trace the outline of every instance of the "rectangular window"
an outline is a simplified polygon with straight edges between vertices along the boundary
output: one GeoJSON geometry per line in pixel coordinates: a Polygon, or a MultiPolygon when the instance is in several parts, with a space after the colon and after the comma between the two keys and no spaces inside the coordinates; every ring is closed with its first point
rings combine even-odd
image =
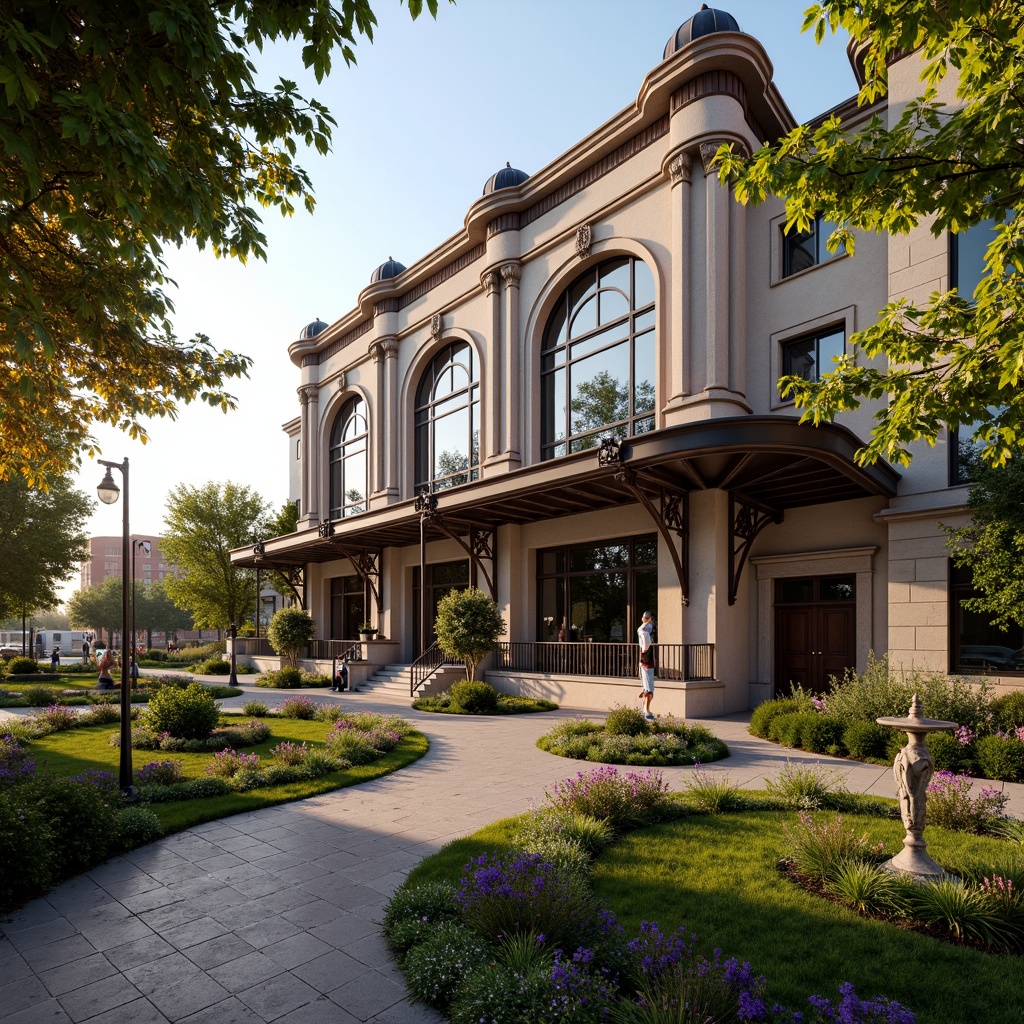
{"type": "Polygon", "coordinates": [[[1020,627],[1004,630],[992,625],[988,615],[964,607],[964,602],[978,594],[973,585],[970,568],[957,568],[950,561],[949,610],[950,634],[949,652],[950,672],[955,674],[978,675],[1024,674],[1024,628],[1020,627]]]}
{"type": "Polygon", "coordinates": [[[845,248],[841,246],[834,254],[829,252],[826,245],[828,239],[837,226],[834,222],[823,220],[819,214],[815,219],[809,231],[804,232],[793,229],[787,233],[783,224],[782,235],[783,278],[787,277],[825,262],[837,256],[845,254],[845,248]]]}
{"type": "Polygon", "coordinates": [[[843,356],[845,348],[845,328],[832,326],[821,331],[788,340],[782,343],[782,375],[795,375],[814,382],[833,368],[833,359],[843,356]]]}
{"type": "Polygon", "coordinates": [[[988,219],[973,225],[963,233],[951,233],[949,237],[949,278],[950,288],[957,288],[959,295],[966,300],[971,300],[975,290],[985,273],[985,256],[987,247],[994,239],[995,221],[988,219]]]}

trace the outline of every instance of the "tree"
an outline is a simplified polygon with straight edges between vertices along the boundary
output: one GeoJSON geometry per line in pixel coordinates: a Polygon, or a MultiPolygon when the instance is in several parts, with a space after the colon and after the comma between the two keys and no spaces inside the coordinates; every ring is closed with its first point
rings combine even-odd
{"type": "Polygon", "coordinates": [[[869,400],[882,400],[870,441],[857,455],[862,464],[883,456],[905,465],[910,459],[909,444],[922,439],[933,444],[945,425],[970,425],[990,465],[1001,465],[1024,446],[1024,392],[1018,386],[1024,364],[1024,152],[1020,145],[1024,124],[1018,78],[1024,55],[1024,8],[1018,3],[895,3],[890,0],[825,0],[809,8],[804,23],[821,41],[826,31],[848,30],[854,39],[866,41],[865,84],[858,95],[861,104],[870,103],[887,91],[887,56],[920,50],[922,94],[907,104],[891,128],[880,115],[853,132],[845,129],[839,116],[829,116],[815,129],[804,124],[746,159],[723,146],[716,158],[722,180],[732,180],[738,200],[758,204],[773,194],[786,199],[787,229],[808,230],[817,214],[838,225],[827,242],[830,252],[842,245],[853,254],[857,230],[905,234],[924,224],[938,237],[945,232],[960,233],[991,219],[996,226],[986,252],[986,274],[972,296],[935,292],[922,305],[903,298],[884,307],[877,323],[851,336],[853,351],[817,381],[785,376],[779,387],[805,409],[801,419],[817,424],[869,400]],[[955,103],[948,105],[939,100],[937,88],[947,75],[955,75],[955,103]],[[864,358],[884,357],[884,366],[870,365],[864,358]]]}
{"type": "Polygon", "coordinates": [[[188,612],[174,604],[167,592],[164,580],[158,580],[135,589],[135,620],[137,629],[144,630],[151,636],[152,632],[157,631],[172,636],[180,629],[188,629],[192,627],[192,617],[188,612]]]}
{"type": "Polygon", "coordinates": [[[240,623],[253,607],[255,599],[255,571],[233,565],[230,558],[231,549],[250,545],[253,525],[264,520],[268,506],[264,499],[247,487],[228,482],[221,484],[211,482],[201,487],[180,486],[169,494],[166,517],[167,531],[160,547],[168,562],[175,566],[180,575],[166,577],[163,582],[167,592],[176,605],[189,611],[197,628],[227,628],[232,622],[240,623]]]}
{"type": "MultiPolygon", "coordinates": [[[[265,258],[266,241],[256,209],[269,206],[291,215],[297,202],[312,210],[311,181],[294,160],[299,144],[327,153],[335,120],[320,102],[300,96],[295,83],[282,78],[271,92],[258,88],[251,53],[277,40],[301,40],[303,62],[322,81],[337,54],[352,65],[357,38],[371,39],[376,22],[369,0],[294,2],[290,0],[177,0],[173,3],[109,0],[25,0],[5,10],[0,28],[0,78],[6,94],[0,113],[0,362],[6,369],[0,380],[0,480],[15,472],[38,484],[74,468],[80,449],[96,451],[89,432],[95,421],[118,425],[134,437],[145,437],[144,417],[175,415],[178,403],[201,399],[226,411],[235,405],[223,382],[245,374],[251,361],[241,354],[217,351],[202,334],[185,343],[173,336],[163,249],[192,241],[220,256],[265,258]]],[[[413,19],[425,8],[435,16],[438,0],[407,0],[413,19]]]]}
{"type": "Polygon", "coordinates": [[[497,637],[505,632],[506,626],[498,611],[496,603],[476,587],[463,590],[452,590],[439,601],[435,625],[438,644],[445,656],[465,662],[468,680],[474,680],[478,663],[495,648],[497,637]]]}
{"type": "Polygon", "coordinates": [[[307,644],[315,638],[316,623],[307,612],[298,608],[284,608],[278,610],[271,619],[267,633],[268,639],[274,651],[285,657],[292,667],[297,668],[300,654],[307,644]]]}
{"type": "Polygon", "coordinates": [[[31,488],[23,477],[0,480],[0,617],[20,615],[23,609],[49,608],[58,603],[57,588],[88,555],[84,527],[94,503],[82,492],[73,488],[67,476],[54,478],[47,492],[31,488]]]}
{"type": "Polygon", "coordinates": [[[97,629],[101,640],[104,627],[107,631],[108,639],[112,645],[114,630],[122,627],[122,579],[120,575],[106,577],[102,582],[80,590],[72,594],[68,602],[68,614],[72,629],[97,629]]]}
{"type": "Polygon", "coordinates": [[[967,525],[959,528],[944,527],[948,537],[947,544],[953,561],[957,566],[970,568],[974,585],[981,595],[963,602],[968,610],[986,614],[992,624],[1003,629],[1024,625],[1024,575],[1020,572],[1024,556],[1024,460],[1013,460],[999,468],[990,467],[976,457],[970,467],[973,480],[968,501],[973,520],[967,525]]]}
{"type": "MultiPolygon", "coordinates": [[[[256,538],[285,536],[296,531],[298,519],[298,506],[293,502],[285,502],[277,514],[264,521],[256,530],[256,538]]],[[[267,571],[267,578],[270,585],[281,594],[290,594],[300,606],[304,606],[303,594],[301,588],[302,575],[299,566],[287,571],[276,569],[267,571]]]]}

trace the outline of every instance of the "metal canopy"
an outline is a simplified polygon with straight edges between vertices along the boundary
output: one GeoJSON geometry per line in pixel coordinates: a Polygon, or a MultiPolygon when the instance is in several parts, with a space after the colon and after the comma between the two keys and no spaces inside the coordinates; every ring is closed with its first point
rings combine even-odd
{"type": "MultiPolygon", "coordinates": [[[[894,497],[900,475],[886,463],[858,467],[853,456],[863,445],[851,431],[835,424],[803,425],[793,417],[748,416],[691,423],[625,439],[621,442],[621,463],[634,471],[638,484],[656,495],[661,489],[675,493],[717,488],[734,492],[766,509],[779,510],[871,496],[894,497]]],[[[520,525],[633,503],[637,499],[598,460],[598,448],[436,493],[447,529],[453,532],[492,531],[505,524],[520,525]]],[[[264,542],[263,568],[336,560],[358,552],[376,553],[385,547],[418,544],[420,517],[411,499],[330,523],[330,532],[315,527],[264,542]]],[[[252,548],[243,548],[231,553],[234,564],[254,566],[252,548]]]]}

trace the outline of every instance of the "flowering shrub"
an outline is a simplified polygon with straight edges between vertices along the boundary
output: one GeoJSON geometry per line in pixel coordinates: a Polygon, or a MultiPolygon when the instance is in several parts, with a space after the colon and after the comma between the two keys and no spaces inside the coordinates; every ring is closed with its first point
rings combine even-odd
{"type": "Polygon", "coordinates": [[[370,729],[364,735],[368,744],[383,754],[393,749],[401,741],[401,735],[397,732],[393,730],[377,729],[370,729]]]}
{"type": "Polygon", "coordinates": [[[215,754],[213,760],[206,768],[206,773],[213,776],[223,778],[232,778],[239,772],[246,768],[256,769],[259,763],[259,756],[255,754],[249,754],[238,752],[229,747],[215,754]]]}
{"type": "Polygon", "coordinates": [[[78,717],[76,712],[65,706],[55,703],[37,712],[33,717],[42,727],[40,732],[50,732],[61,731],[73,728],[78,724],[78,717]]]}
{"type": "Polygon", "coordinates": [[[352,765],[360,765],[367,764],[379,759],[382,753],[370,744],[363,733],[350,727],[341,726],[340,730],[337,726],[328,733],[325,744],[330,756],[348,761],[352,765]]]}
{"type": "Polygon", "coordinates": [[[536,854],[521,853],[509,862],[496,855],[486,854],[472,861],[464,868],[457,898],[463,921],[485,938],[494,941],[502,937],[533,932],[552,948],[575,948],[593,937],[595,908],[588,886],[578,878],[560,873],[551,862],[536,854]]]}
{"type": "Polygon", "coordinates": [[[927,818],[929,823],[953,830],[977,833],[985,832],[993,820],[1005,817],[1005,808],[1010,796],[984,786],[975,797],[972,793],[972,783],[969,777],[948,771],[940,771],[935,773],[927,788],[927,818]]]}
{"type": "Polygon", "coordinates": [[[295,719],[308,720],[314,719],[319,704],[306,697],[295,697],[284,700],[279,708],[279,712],[282,716],[295,719]]]}
{"type": "Polygon", "coordinates": [[[446,921],[439,924],[426,940],[408,952],[409,991],[413,997],[440,1009],[447,1008],[453,996],[468,974],[473,973],[485,964],[491,954],[487,943],[478,935],[464,929],[455,922],[446,921]]]}
{"type": "Polygon", "coordinates": [[[140,806],[129,806],[122,809],[118,818],[116,847],[126,851],[161,837],[164,833],[164,828],[158,816],[147,808],[140,806]]]}
{"type": "Polygon", "coordinates": [[[844,828],[842,816],[838,815],[819,824],[809,812],[800,812],[799,817],[799,827],[794,830],[783,824],[783,831],[793,846],[793,858],[800,871],[815,878],[827,878],[840,863],[870,860],[881,852],[883,844],[869,846],[866,832],[858,837],[852,829],[844,828]]]}
{"type": "Polygon", "coordinates": [[[309,753],[309,749],[304,741],[300,745],[289,741],[283,741],[270,750],[271,755],[278,760],[289,765],[298,765],[303,763],[309,753]]]}
{"type": "Polygon", "coordinates": [[[545,794],[551,806],[606,821],[614,830],[623,831],[639,827],[657,820],[665,807],[668,787],[659,771],[651,771],[640,773],[628,772],[621,776],[614,766],[605,766],[555,784],[552,791],[545,794]]]}
{"type": "Polygon", "coordinates": [[[558,756],[603,763],[642,766],[686,765],[717,760],[729,755],[728,747],[704,726],[685,722],[670,715],[658,716],[654,723],[648,723],[636,709],[619,707],[609,714],[604,727],[589,721],[577,719],[559,724],[537,741],[538,747],[558,756]]]}
{"type": "Polygon", "coordinates": [[[23,747],[17,738],[8,733],[0,737],[0,784],[16,782],[23,779],[35,777],[35,762],[29,759],[27,750],[23,747]]]}
{"type": "Polygon", "coordinates": [[[136,770],[136,779],[139,785],[171,785],[182,780],[182,761],[166,759],[158,762],[150,762],[136,770]]]}

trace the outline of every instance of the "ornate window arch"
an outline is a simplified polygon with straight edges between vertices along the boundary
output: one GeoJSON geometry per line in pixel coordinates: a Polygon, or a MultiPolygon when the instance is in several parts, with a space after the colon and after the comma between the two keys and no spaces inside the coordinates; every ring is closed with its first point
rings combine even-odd
{"type": "Polygon", "coordinates": [[[336,520],[366,511],[368,487],[368,448],[369,436],[366,405],[363,397],[356,395],[345,401],[334,420],[329,441],[329,519],[336,520]]]}
{"type": "Polygon", "coordinates": [[[415,414],[415,489],[435,491],[463,484],[479,478],[480,416],[480,389],[478,360],[472,345],[459,341],[446,346],[431,360],[422,377],[416,393],[415,414]]]}
{"type": "Polygon", "coordinates": [[[594,447],[604,435],[622,437],[655,429],[655,365],[656,357],[654,277],[646,264],[637,257],[622,255],[599,262],[571,283],[560,296],[548,320],[541,348],[542,432],[541,457],[546,460],[594,447]]]}

